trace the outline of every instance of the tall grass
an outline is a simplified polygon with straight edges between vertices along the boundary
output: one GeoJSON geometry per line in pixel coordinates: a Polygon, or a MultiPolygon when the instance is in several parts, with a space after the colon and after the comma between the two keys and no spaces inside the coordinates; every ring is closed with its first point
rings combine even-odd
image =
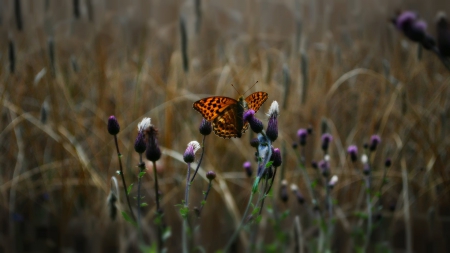
{"type": "MultiPolygon", "coordinates": [[[[187,142],[201,138],[197,128],[203,118],[191,108],[193,102],[203,97],[215,95],[237,97],[231,83],[242,93],[258,80],[257,86],[247,93],[259,90],[269,93],[269,100],[256,115],[266,124],[264,114],[273,100],[281,102],[277,146],[282,152],[283,162],[264,203],[260,221],[256,218],[243,228],[230,248],[230,252],[245,252],[253,242],[255,251],[272,251],[284,247],[292,252],[317,252],[318,247],[343,252],[366,246],[368,252],[426,252],[431,244],[435,253],[448,251],[450,219],[449,168],[450,139],[448,132],[450,88],[450,75],[436,55],[423,50],[418,60],[416,45],[407,40],[387,21],[398,7],[417,9],[433,30],[434,15],[441,9],[450,13],[450,4],[440,1],[405,0],[400,7],[388,1],[310,1],[192,1],[184,3],[173,1],[36,1],[2,0],[0,31],[0,106],[0,220],[4,228],[0,232],[0,252],[60,251],[95,252],[139,252],[142,244],[158,241],[160,224],[155,224],[156,196],[153,185],[157,173],[164,224],[171,232],[164,233],[167,252],[181,252],[183,221],[176,206],[184,200],[186,167],[182,157],[187,142]],[[107,199],[111,200],[111,179],[119,168],[115,144],[105,128],[109,115],[116,115],[122,128],[117,138],[121,152],[125,181],[137,183],[139,156],[133,151],[137,124],[144,117],[150,117],[159,130],[159,142],[163,155],[156,163],[146,162],[145,169],[151,171],[141,177],[140,192],[148,205],[140,208],[141,227],[139,231],[119,216],[111,220],[107,199]],[[373,134],[380,134],[382,142],[371,158],[370,190],[366,188],[361,162],[354,166],[347,157],[346,146],[354,144],[361,148],[373,134]],[[311,162],[324,159],[320,138],[322,121],[333,138],[328,151],[331,174],[340,177],[332,191],[327,189],[327,183],[312,166],[311,162]],[[305,204],[300,204],[290,191],[286,202],[280,200],[281,179],[296,185],[305,198],[305,204]],[[310,126],[314,130],[305,147],[294,149],[290,145],[297,141],[297,130],[310,126]],[[384,169],[385,158],[393,160],[389,170],[384,169]],[[78,20],[74,6],[80,3],[78,20]],[[250,236],[256,226],[255,239],[250,236]]],[[[213,252],[224,248],[241,223],[253,186],[242,168],[243,161],[254,161],[254,148],[248,143],[255,135],[249,130],[239,139],[225,139],[209,135],[196,180],[191,181],[189,199],[191,210],[204,199],[203,191],[210,186],[205,172],[214,171],[217,175],[201,211],[200,219],[190,214],[188,245],[213,252]]],[[[116,190],[118,211],[128,211],[123,189],[116,190]]],[[[137,209],[137,186],[130,191],[130,206],[137,209]]]]}

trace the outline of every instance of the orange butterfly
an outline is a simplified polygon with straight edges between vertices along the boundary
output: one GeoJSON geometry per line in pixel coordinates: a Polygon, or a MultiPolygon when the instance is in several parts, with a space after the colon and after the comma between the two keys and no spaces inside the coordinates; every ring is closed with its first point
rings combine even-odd
{"type": "Polygon", "coordinates": [[[262,105],[268,98],[268,93],[259,91],[261,92],[256,92],[250,95],[245,99],[241,96],[236,100],[232,98],[221,96],[208,97],[194,102],[193,107],[196,110],[208,121],[212,123],[214,133],[220,137],[225,138],[238,137],[239,139],[246,130],[247,130],[249,125],[247,121],[244,124],[243,115],[245,110],[253,109],[256,113],[262,105]]]}

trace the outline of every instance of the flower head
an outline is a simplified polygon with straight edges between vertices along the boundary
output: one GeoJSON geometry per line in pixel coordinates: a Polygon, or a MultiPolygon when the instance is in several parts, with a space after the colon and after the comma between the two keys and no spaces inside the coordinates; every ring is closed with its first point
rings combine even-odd
{"type": "Polygon", "coordinates": [[[119,133],[120,129],[119,123],[114,115],[113,115],[109,117],[108,122],[107,128],[109,133],[112,135],[117,135],[119,133]]]}
{"type": "Polygon", "coordinates": [[[272,166],[277,167],[279,167],[281,165],[282,161],[281,153],[279,148],[276,148],[272,150],[272,152],[271,159],[269,160],[273,161],[272,166]]]}
{"type": "Polygon", "coordinates": [[[348,147],[347,151],[349,155],[352,162],[356,162],[358,158],[358,149],[356,145],[352,145],[348,147]]]}
{"type": "Polygon", "coordinates": [[[144,153],[146,149],[146,145],[144,133],[139,131],[134,144],[134,148],[136,152],[140,154],[144,153]]]}
{"type": "Polygon", "coordinates": [[[183,156],[184,161],[187,163],[192,163],[195,159],[195,154],[200,148],[200,144],[196,141],[191,141],[187,146],[186,150],[183,156]]]}
{"type": "Polygon", "coordinates": [[[450,27],[447,16],[444,12],[440,12],[437,16],[437,21],[436,25],[437,31],[437,46],[440,54],[444,57],[450,57],[450,27]]]}
{"type": "Polygon", "coordinates": [[[302,146],[305,146],[306,144],[306,142],[308,134],[308,130],[303,128],[297,131],[297,136],[299,140],[299,144],[302,146]]]}
{"type": "Polygon", "coordinates": [[[378,145],[381,141],[381,139],[379,135],[372,135],[371,138],[369,146],[370,151],[375,151],[378,145]]]}
{"type": "Polygon", "coordinates": [[[286,180],[283,180],[281,183],[279,194],[280,194],[279,196],[282,201],[286,203],[288,200],[288,184],[286,180]]]}
{"type": "Polygon", "coordinates": [[[326,133],[324,134],[323,134],[321,139],[322,141],[322,150],[326,152],[328,150],[329,144],[333,139],[331,134],[327,133],[326,133]]]}
{"type": "Polygon", "coordinates": [[[250,140],[250,145],[255,148],[257,148],[259,145],[259,139],[257,138],[252,138],[254,139],[250,140]]]}
{"type": "Polygon", "coordinates": [[[279,114],[279,107],[277,101],[273,101],[271,105],[267,115],[269,116],[268,126],[266,132],[266,134],[271,141],[273,142],[277,139],[278,135],[278,129],[277,118],[279,114]]]}
{"type": "Polygon", "coordinates": [[[331,189],[333,189],[337,182],[338,182],[338,178],[337,175],[333,175],[328,184],[328,187],[331,189]]]}
{"type": "Polygon", "coordinates": [[[215,179],[216,177],[216,173],[214,171],[211,171],[207,172],[206,176],[210,181],[215,179]]]}
{"type": "Polygon", "coordinates": [[[320,168],[321,172],[324,177],[328,177],[329,175],[329,163],[327,161],[323,160],[318,163],[318,167],[320,168]]]}
{"type": "Polygon", "coordinates": [[[199,128],[200,133],[205,136],[209,135],[211,133],[212,129],[212,127],[211,122],[210,122],[203,118],[199,128]]]}
{"type": "MultiPolygon", "coordinates": [[[[147,127],[142,126],[144,132],[146,136],[147,143],[146,148],[146,158],[150,161],[155,162],[160,159],[161,155],[161,151],[158,144],[157,139],[158,130],[152,125],[150,124],[148,125],[144,125],[147,127]]],[[[149,119],[148,122],[146,119],[146,122],[150,123],[149,119]]],[[[145,118],[144,120],[140,123],[144,122],[145,118]]]]}
{"type": "Polygon", "coordinates": [[[244,121],[248,121],[252,130],[256,133],[260,133],[263,129],[263,125],[261,121],[255,117],[255,112],[253,109],[249,109],[251,110],[246,111],[243,116],[244,121]]]}
{"type": "Polygon", "coordinates": [[[292,183],[290,187],[291,189],[291,190],[295,195],[299,204],[303,204],[305,201],[304,197],[299,190],[297,185],[293,184],[292,183]]]}
{"type": "Polygon", "coordinates": [[[390,158],[387,158],[385,161],[385,167],[388,168],[391,166],[392,162],[390,158]]]}
{"type": "Polygon", "coordinates": [[[138,123],[138,132],[143,132],[151,126],[151,118],[145,117],[145,119],[144,117],[140,123],[138,123]]]}
{"type": "Polygon", "coordinates": [[[249,161],[247,161],[243,163],[243,167],[248,177],[251,177],[253,172],[251,164],[249,161]]]}

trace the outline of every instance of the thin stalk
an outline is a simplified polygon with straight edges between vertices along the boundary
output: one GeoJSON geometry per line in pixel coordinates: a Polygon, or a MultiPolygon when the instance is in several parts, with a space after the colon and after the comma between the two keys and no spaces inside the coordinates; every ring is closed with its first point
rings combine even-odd
{"type": "Polygon", "coordinates": [[[274,179],[276,175],[277,169],[277,167],[274,167],[274,173],[270,184],[267,190],[266,189],[263,197],[263,198],[261,202],[260,210],[259,211],[259,215],[261,215],[265,200],[271,189],[273,185],[274,179]]]}
{"type": "Polygon", "coordinates": [[[132,210],[129,198],[127,192],[127,188],[128,190],[124,176],[122,163],[121,158],[122,156],[119,150],[118,142],[117,139],[117,135],[114,135],[114,138],[117,152],[118,156],[120,169],[120,173],[122,180],[122,181],[124,188],[125,195],[130,212],[132,217],[135,222],[136,220],[136,218],[132,210]]]}
{"type": "Polygon", "coordinates": [[[198,163],[192,178],[192,179],[190,180],[191,184],[194,179],[199,169],[202,162],[202,159],[205,151],[204,146],[206,137],[204,134],[202,142],[202,153],[201,155],[198,163]]]}
{"type": "MultiPolygon", "coordinates": [[[[257,191],[253,190],[252,189],[250,197],[248,201],[247,206],[242,217],[242,218],[241,222],[239,226],[233,234],[229,241],[228,242],[224,250],[225,253],[228,252],[231,246],[234,242],[239,233],[242,228],[244,224],[251,206],[254,194],[257,191]]],[[[256,177],[254,185],[259,183],[260,178],[258,177],[256,177]]]]}
{"type": "Polygon", "coordinates": [[[366,234],[366,238],[364,248],[364,252],[366,252],[368,245],[369,245],[372,227],[372,209],[370,193],[370,175],[367,175],[365,178],[366,190],[366,198],[368,217],[368,222],[366,234]]]}
{"type": "MultiPolygon", "coordinates": [[[[154,184],[155,192],[156,204],[157,210],[156,208],[156,213],[159,219],[160,217],[161,219],[161,212],[159,198],[159,191],[158,182],[157,169],[155,161],[152,161],[153,165],[154,179],[154,184]]],[[[160,224],[159,223],[157,227],[158,245],[158,252],[162,252],[163,247],[162,232],[162,225],[160,224]]]]}
{"type": "MultiPolygon", "coordinates": [[[[187,171],[186,181],[185,196],[184,204],[185,208],[188,208],[189,203],[189,199],[190,181],[190,172],[191,166],[190,168],[191,163],[187,163],[188,166],[187,171]]],[[[187,213],[183,220],[183,224],[182,243],[183,253],[188,253],[187,233],[187,213]]]]}
{"type": "MultiPolygon", "coordinates": [[[[331,191],[330,187],[327,184],[326,186],[326,196],[328,207],[328,216],[327,235],[327,241],[329,249],[331,250],[331,238],[332,232],[331,234],[332,228],[332,214],[333,208],[332,204],[331,191]]],[[[326,182],[329,182],[329,180],[327,176],[326,182]]]]}
{"type": "Polygon", "coordinates": [[[139,234],[139,238],[142,242],[143,239],[141,221],[141,186],[142,178],[140,175],[145,169],[145,165],[142,160],[142,154],[139,154],[139,160],[140,158],[139,166],[138,183],[137,202],[138,217],[137,220],[139,234]]]}

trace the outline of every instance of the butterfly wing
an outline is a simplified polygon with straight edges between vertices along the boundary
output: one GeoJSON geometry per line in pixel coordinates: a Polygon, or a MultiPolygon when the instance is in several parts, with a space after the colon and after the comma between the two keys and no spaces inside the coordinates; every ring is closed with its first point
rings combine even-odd
{"type": "Polygon", "coordinates": [[[228,110],[229,105],[236,105],[237,101],[234,99],[228,97],[218,96],[212,96],[214,97],[210,97],[199,100],[195,102],[194,101],[193,108],[196,110],[208,121],[212,121],[220,115],[223,111],[228,110]]]}
{"type": "Polygon", "coordinates": [[[264,102],[268,99],[268,94],[265,92],[263,92],[259,91],[261,92],[256,92],[249,95],[245,100],[248,106],[248,109],[252,109],[256,112],[258,111],[264,102]]]}
{"type": "Polygon", "coordinates": [[[239,104],[232,104],[227,107],[222,113],[215,118],[212,124],[214,133],[220,137],[228,139],[228,138],[232,138],[241,137],[242,135],[243,123],[243,119],[238,114],[238,110],[239,104]]]}

